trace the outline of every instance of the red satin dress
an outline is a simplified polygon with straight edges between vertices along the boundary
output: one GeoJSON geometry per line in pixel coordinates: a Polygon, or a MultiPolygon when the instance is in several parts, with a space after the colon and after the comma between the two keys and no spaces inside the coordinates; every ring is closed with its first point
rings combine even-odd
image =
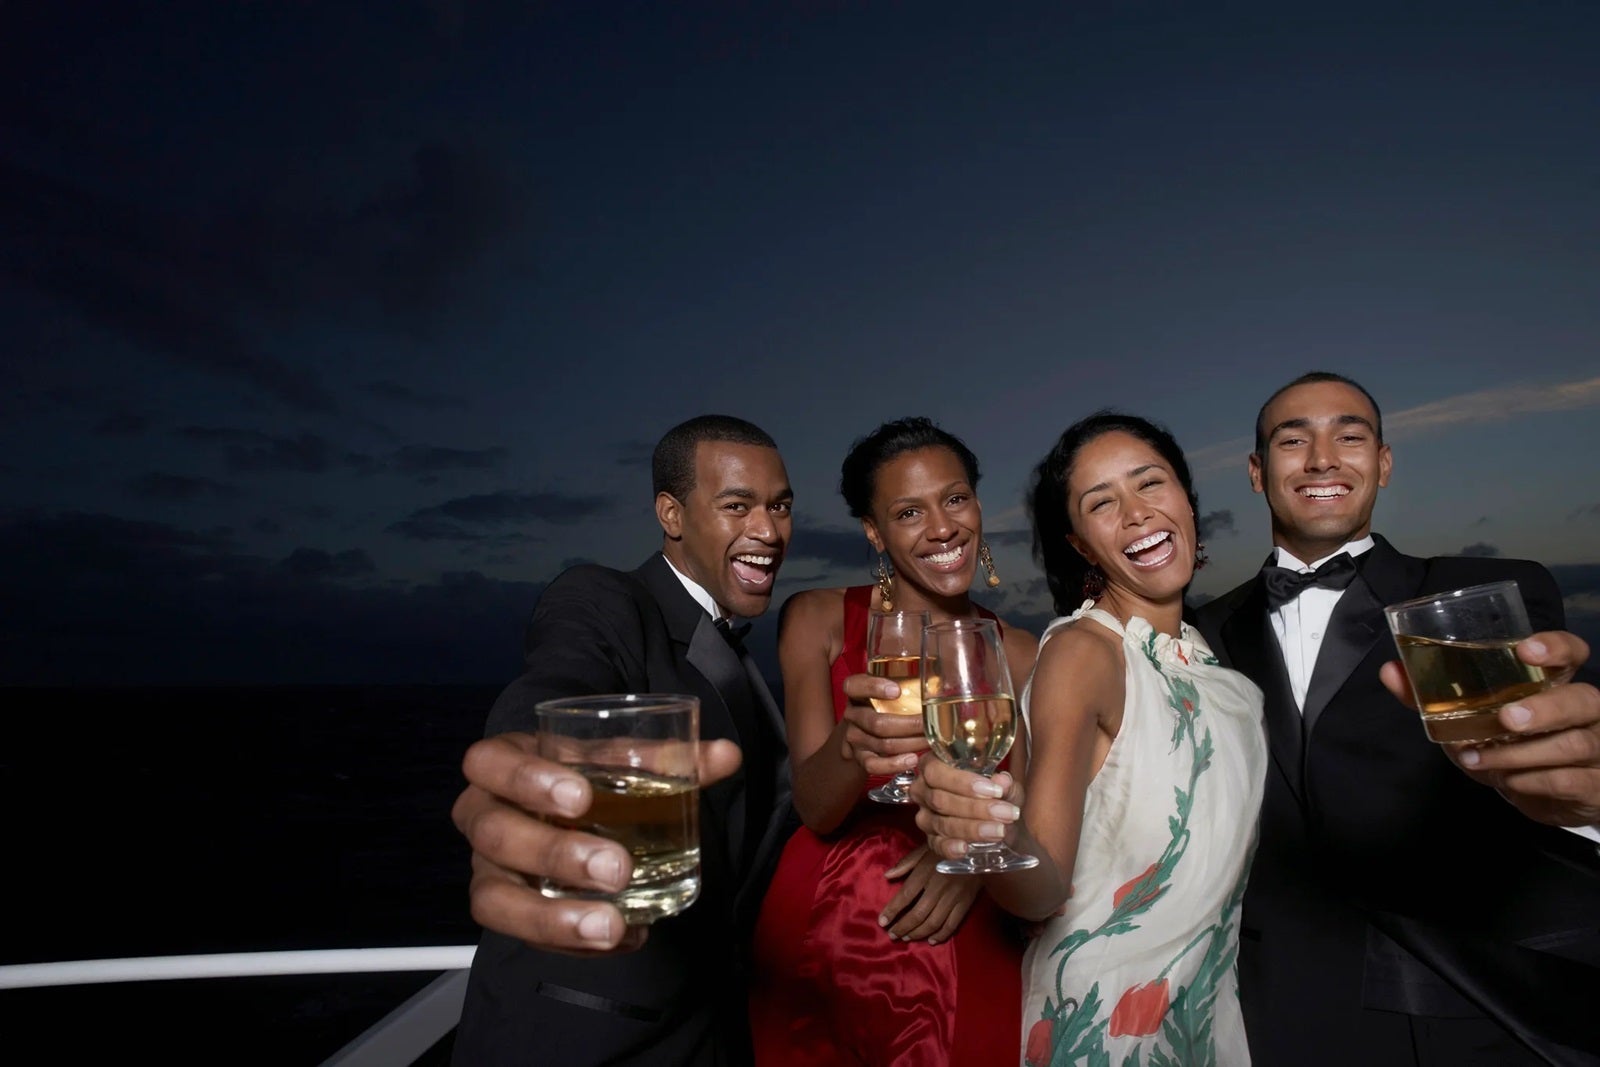
{"type": "MultiPolygon", "coordinates": [[[[891,941],[876,919],[902,884],[886,880],[883,873],[927,839],[914,823],[915,806],[876,803],[865,795],[879,780],[869,781],[850,816],[835,834],[824,839],[803,826],[788,841],[762,908],[755,935],[755,971],[750,1010],[757,1067],[816,1067],[859,1064],[865,1067],[987,1067],[1020,1062],[1022,940],[1008,915],[980,893],[952,940],[939,944],[891,941]]],[[[865,639],[872,585],[845,590],[844,648],[831,666],[836,722],[846,706],[842,679],[866,670],[865,639]]]]}

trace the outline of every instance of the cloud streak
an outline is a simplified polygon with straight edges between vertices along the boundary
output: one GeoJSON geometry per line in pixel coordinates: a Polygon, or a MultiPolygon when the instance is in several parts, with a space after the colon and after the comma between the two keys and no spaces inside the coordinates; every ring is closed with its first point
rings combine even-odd
{"type": "MultiPolygon", "coordinates": [[[[1386,441],[1413,439],[1466,423],[1502,422],[1528,416],[1586,409],[1600,405],[1600,376],[1571,382],[1540,385],[1498,387],[1459,395],[1385,414],[1383,420],[1386,441]]],[[[1230,469],[1243,470],[1254,443],[1253,433],[1186,452],[1192,470],[1207,473],[1230,469]]]]}

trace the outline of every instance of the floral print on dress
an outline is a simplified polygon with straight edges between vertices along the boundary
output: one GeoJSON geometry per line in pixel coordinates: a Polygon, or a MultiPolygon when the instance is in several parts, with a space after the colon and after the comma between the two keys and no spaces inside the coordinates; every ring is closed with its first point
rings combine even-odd
{"type": "MultiPolygon", "coordinates": [[[[1054,965],[1053,990],[1047,980],[1042,1001],[1029,998],[1038,1015],[1025,1021],[1024,1064],[1028,1067],[1071,1067],[1076,1064],[1127,1067],[1202,1067],[1219,1063],[1212,1020],[1220,992],[1233,999],[1232,1010],[1238,1011],[1232,970],[1237,950],[1236,916],[1243,893],[1250,848],[1246,848],[1235,883],[1220,890],[1221,908],[1163,963],[1159,957],[1144,975],[1125,974],[1112,989],[1101,989],[1101,981],[1068,966],[1092,943],[1100,942],[1113,958],[1122,938],[1136,943],[1142,923],[1156,905],[1173,892],[1175,905],[1186,899],[1183,861],[1193,840],[1195,801],[1211,784],[1209,777],[1216,754],[1206,701],[1190,673],[1218,663],[1202,644],[1155,633],[1144,620],[1135,618],[1124,629],[1124,647],[1152,668],[1172,724],[1168,765],[1179,771],[1179,782],[1173,786],[1164,849],[1137,874],[1122,881],[1110,894],[1110,911],[1094,911],[1087,902],[1078,918],[1096,917],[1088,924],[1049,928],[1037,951],[1054,965]],[[1122,1059],[1114,1062],[1107,1039],[1115,1039],[1122,1059]]],[[[1035,961],[1030,991],[1036,999],[1040,974],[1050,974],[1035,961]]],[[[1232,1053],[1225,1050],[1224,1067],[1232,1067],[1232,1053]]],[[[1230,739],[1239,724],[1227,721],[1230,739]]]]}

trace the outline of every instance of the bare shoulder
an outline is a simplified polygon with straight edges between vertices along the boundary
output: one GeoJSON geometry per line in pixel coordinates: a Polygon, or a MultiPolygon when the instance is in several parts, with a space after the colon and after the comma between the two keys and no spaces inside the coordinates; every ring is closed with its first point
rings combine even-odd
{"type": "Polygon", "coordinates": [[[1003,645],[1007,660],[1011,666],[1014,676],[1024,680],[1032,668],[1038,653],[1039,644],[1038,637],[1029,631],[1016,627],[1001,619],[1003,645]]]}
{"type": "Polygon", "coordinates": [[[1102,696],[1120,708],[1124,663],[1121,639],[1103,627],[1085,619],[1051,634],[1038,653],[1034,674],[1035,703],[1046,694],[1074,693],[1093,698],[1090,702],[1098,705],[1102,696]]]}
{"type": "Polygon", "coordinates": [[[836,648],[842,642],[844,587],[807,589],[794,594],[785,601],[780,611],[779,630],[780,645],[788,646],[836,648]]]}

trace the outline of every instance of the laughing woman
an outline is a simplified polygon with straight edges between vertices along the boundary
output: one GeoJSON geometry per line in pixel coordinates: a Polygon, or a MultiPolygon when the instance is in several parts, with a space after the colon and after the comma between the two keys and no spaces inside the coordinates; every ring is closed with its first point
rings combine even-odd
{"type": "Polygon", "coordinates": [[[1046,628],[1022,704],[1030,740],[1023,780],[1000,774],[992,781],[927,760],[913,789],[931,845],[943,855],[959,856],[969,841],[995,837],[1042,862],[1031,870],[984,876],[986,889],[1000,906],[1040,925],[1024,960],[1023,1063],[1029,1066],[1102,1063],[1247,1065],[1249,1061],[1235,975],[1239,914],[1266,768],[1261,693],[1245,676],[1219,666],[1197,633],[1182,622],[1183,596],[1201,556],[1196,527],[1197,500],[1185,458],[1165,429],[1133,416],[1103,411],[1070,427],[1036,470],[1030,500],[1038,554],[1061,617],[1046,628]]]}
{"type": "MultiPolygon", "coordinates": [[[[795,804],[803,822],[784,852],[757,925],[751,1015],[758,1067],[855,1064],[986,1065],[1013,1056],[1020,1022],[1021,939],[973,878],[939,874],[909,806],[868,800],[867,789],[898,769],[910,771],[925,748],[920,717],[882,715],[847,700],[844,681],[865,674],[868,615],[881,610],[929,611],[932,620],[994,616],[969,599],[979,561],[995,585],[993,564],[983,541],[977,459],[963,442],[922,417],[891,421],[855,443],[842,466],[840,490],[880,560],[879,584],[803,591],[784,604],[779,637],[795,804]]],[[[1007,658],[1017,682],[1026,677],[1037,645],[1032,634],[1002,626],[1007,658]]]]}

